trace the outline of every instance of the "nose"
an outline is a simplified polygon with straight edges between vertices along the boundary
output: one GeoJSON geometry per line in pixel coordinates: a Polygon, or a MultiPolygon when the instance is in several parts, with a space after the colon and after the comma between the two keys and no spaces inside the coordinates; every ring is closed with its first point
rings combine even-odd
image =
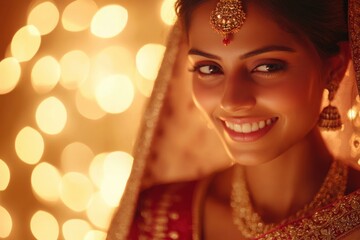
{"type": "Polygon", "coordinates": [[[256,104],[255,89],[254,83],[247,80],[243,80],[236,79],[232,80],[228,80],[224,87],[223,96],[221,102],[221,108],[225,111],[231,113],[249,110],[249,109],[253,108],[256,104]]]}

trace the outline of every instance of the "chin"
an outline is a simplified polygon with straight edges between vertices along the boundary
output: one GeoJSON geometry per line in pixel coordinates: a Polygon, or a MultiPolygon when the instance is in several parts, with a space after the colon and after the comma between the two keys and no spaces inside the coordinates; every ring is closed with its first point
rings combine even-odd
{"type": "Polygon", "coordinates": [[[257,166],[266,163],[270,161],[275,158],[270,158],[264,157],[267,155],[262,153],[260,157],[259,155],[259,151],[256,151],[256,153],[252,152],[243,152],[235,151],[231,149],[225,145],[225,150],[232,162],[232,163],[241,165],[246,166],[257,166]]]}

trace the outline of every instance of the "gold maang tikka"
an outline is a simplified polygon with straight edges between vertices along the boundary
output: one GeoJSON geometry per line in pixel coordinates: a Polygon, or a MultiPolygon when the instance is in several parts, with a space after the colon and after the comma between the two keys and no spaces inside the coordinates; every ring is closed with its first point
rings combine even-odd
{"type": "Polygon", "coordinates": [[[226,47],[230,43],[234,33],[238,32],[245,22],[246,16],[245,12],[244,12],[241,0],[220,0],[217,4],[215,10],[212,11],[210,18],[210,23],[215,31],[223,36],[223,43],[226,47]]]}

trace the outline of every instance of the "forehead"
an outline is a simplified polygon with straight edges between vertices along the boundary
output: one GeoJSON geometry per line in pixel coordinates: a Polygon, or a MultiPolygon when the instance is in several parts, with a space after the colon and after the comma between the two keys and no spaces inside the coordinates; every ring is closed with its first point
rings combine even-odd
{"type": "Polygon", "coordinates": [[[239,49],[244,48],[255,48],[260,46],[258,45],[279,44],[284,44],[289,45],[302,43],[303,41],[300,37],[288,32],[282,27],[278,23],[270,13],[251,2],[247,5],[246,18],[245,22],[239,32],[235,34],[233,39],[229,46],[224,47],[222,43],[223,36],[213,30],[210,24],[210,18],[211,12],[216,8],[216,1],[207,1],[196,8],[193,12],[190,20],[189,29],[189,41],[190,47],[212,48],[217,47],[222,49],[222,51],[235,48],[239,49]]]}

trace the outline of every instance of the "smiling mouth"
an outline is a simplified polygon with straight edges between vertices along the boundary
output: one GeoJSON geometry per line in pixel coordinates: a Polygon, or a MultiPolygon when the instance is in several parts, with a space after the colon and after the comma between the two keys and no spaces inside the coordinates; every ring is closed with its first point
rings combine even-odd
{"type": "Polygon", "coordinates": [[[276,116],[275,118],[271,118],[264,120],[253,122],[236,123],[232,121],[226,121],[225,119],[224,123],[225,125],[228,129],[237,133],[243,133],[245,134],[250,133],[257,132],[274,124],[277,120],[276,116]]]}

